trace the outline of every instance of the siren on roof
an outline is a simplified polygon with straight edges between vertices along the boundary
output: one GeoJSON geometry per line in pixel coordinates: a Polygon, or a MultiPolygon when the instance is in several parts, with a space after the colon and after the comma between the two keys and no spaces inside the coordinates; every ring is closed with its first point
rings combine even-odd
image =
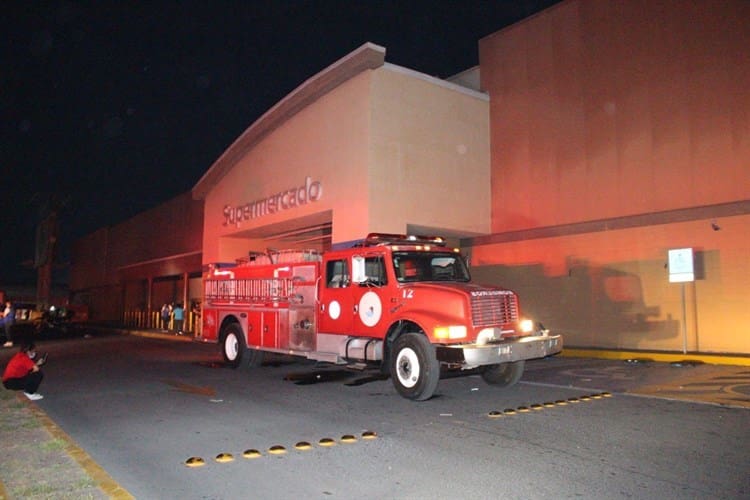
{"type": "Polygon", "coordinates": [[[442,247],[446,245],[446,241],[443,237],[437,236],[411,235],[381,233],[369,233],[364,242],[364,246],[391,245],[433,245],[442,247]]]}

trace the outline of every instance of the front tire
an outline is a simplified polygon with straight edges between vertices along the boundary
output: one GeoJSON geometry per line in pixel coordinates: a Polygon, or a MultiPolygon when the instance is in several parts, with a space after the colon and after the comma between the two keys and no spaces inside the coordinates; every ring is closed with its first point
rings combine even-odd
{"type": "Polygon", "coordinates": [[[525,365],[525,359],[518,361],[486,366],[481,373],[483,380],[489,384],[501,387],[509,387],[515,385],[522,377],[525,365]]]}
{"type": "Polygon", "coordinates": [[[222,353],[224,361],[232,368],[236,368],[240,366],[246,349],[245,346],[244,335],[239,324],[235,323],[231,323],[225,327],[222,337],[222,353]]]}
{"type": "Polygon", "coordinates": [[[393,346],[393,350],[390,360],[390,372],[394,386],[399,394],[408,399],[419,401],[427,400],[435,393],[440,377],[440,365],[436,357],[435,347],[431,344],[425,335],[417,333],[406,333],[397,338],[393,346]]]}

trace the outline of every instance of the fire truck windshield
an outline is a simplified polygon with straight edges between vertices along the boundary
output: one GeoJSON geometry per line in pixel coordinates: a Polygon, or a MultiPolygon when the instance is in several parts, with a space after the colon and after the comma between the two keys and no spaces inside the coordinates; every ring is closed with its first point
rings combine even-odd
{"type": "Polygon", "coordinates": [[[452,253],[394,251],[392,255],[394,268],[398,281],[403,282],[448,281],[468,282],[470,278],[468,270],[461,255],[456,253],[452,253]]]}

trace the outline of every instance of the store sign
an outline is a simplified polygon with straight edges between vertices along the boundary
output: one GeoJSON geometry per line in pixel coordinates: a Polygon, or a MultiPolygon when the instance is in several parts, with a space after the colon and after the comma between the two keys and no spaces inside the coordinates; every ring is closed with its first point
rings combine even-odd
{"type": "Polygon", "coordinates": [[[320,181],[313,181],[308,175],[303,186],[288,189],[268,197],[236,206],[226,205],[223,210],[224,219],[223,226],[235,225],[239,226],[241,222],[280,212],[320,200],[322,196],[322,185],[320,181]]]}

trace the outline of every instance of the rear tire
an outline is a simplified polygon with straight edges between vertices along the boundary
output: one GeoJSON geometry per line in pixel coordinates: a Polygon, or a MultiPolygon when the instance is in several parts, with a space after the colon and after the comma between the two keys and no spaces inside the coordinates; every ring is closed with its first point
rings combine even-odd
{"type": "Polygon", "coordinates": [[[509,387],[515,385],[522,377],[525,365],[525,360],[485,366],[481,373],[483,380],[489,384],[501,387],[509,387]]]}
{"type": "Polygon", "coordinates": [[[436,357],[435,347],[431,344],[425,335],[417,333],[406,333],[397,338],[393,345],[393,350],[390,357],[390,372],[394,386],[400,395],[408,399],[419,401],[427,400],[435,393],[440,377],[440,365],[436,357]]]}
{"type": "Polygon", "coordinates": [[[223,329],[221,339],[222,353],[224,361],[232,368],[236,368],[240,366],[246,350],[243,331],[239,324],[235,323],[231,323],[223,329]]]}

